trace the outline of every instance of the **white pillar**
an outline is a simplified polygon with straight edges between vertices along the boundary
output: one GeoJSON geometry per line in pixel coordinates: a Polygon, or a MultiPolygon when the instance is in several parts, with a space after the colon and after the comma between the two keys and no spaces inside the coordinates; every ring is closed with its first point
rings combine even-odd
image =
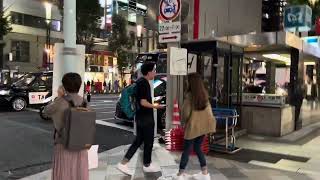
{"type": "Polygon", "coordinates": [[[77,56],[76,45],[76,0],[64,0],[64,13],[63,26],[64,46],[64,62],[63,64],[64,68],[64,73],[73,72],[77,72],[77,66],[80,62],[75,59],[76,54],[77,56]]]}
{"type": "MultiPolygon", "coordinates": [[[[76,45],[76,0],[64,0],[63,33],[64,40],[64,44],[58,43],[55,44],[55,54],[53,73],[53,98],[57,97],[56,96],[56,91],[58,87],[61,83],[62,78],[65,73],[72,72],[78,73],[82,77],[82,81],[84,81],[85,65],[85,45],[76,45]]],[[[80,90],[78,94],[83,95],[83,82],[80,90]]]]}
{"type": "Polygon", "coordinates": [[[64,0],[64,6],[63,31],[65,47],[68,48],[76,48],[76,0],[64,0]]]}

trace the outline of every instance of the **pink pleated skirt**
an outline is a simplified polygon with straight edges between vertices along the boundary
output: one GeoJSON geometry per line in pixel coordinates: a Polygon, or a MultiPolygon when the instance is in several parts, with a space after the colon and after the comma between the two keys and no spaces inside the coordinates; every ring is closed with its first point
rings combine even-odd
{"type": "Polygon", "coordinates": [[[75,151],[69,151],[64,148],[62,144],[58,144],[54,146],[53,164],[52,175],[52,180],[89,180],[88,161],[88,154],[87,150],[75,151]]]}

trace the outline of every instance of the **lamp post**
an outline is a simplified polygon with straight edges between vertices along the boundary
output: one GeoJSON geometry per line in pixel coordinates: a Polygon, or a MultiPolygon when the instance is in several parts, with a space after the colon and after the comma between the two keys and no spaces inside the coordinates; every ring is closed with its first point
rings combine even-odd
{"type": "Polygon", "coordinates": [[[51,65],[52,67],[51,63],[50,54],[50,46],[51,42],[50,41],[51,25],[51,16],[52,12],[51,14],[52,4],[49,2],[44,2],[44,5],[46,13],[46,39],[45,50],[48,63],[49,64],[47,68],[50,70],[52,70],[51,65]]]}

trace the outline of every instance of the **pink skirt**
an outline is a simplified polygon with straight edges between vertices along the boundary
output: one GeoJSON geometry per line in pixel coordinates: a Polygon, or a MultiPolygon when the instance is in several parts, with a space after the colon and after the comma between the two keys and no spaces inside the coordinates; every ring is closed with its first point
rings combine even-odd
{"type": "Polygon", "coordinates": [[[88,161],[88,154],[87,150],[75,151],[69,151],[64,148],[62,144],[58,144],[54,146],[53,164],[52,175],[52,180],[89,180],[88,161]]]}

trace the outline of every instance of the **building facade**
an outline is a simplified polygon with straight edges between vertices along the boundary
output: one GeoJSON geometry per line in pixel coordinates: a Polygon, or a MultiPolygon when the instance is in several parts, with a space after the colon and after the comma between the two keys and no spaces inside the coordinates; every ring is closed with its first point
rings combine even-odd
{"type": "Polygon", "coordinates": [[[262,24],[261,28],[262,32],[272,32],[279,31],[283,30],[283,18],[284,8],[287,4],[286,0],[263,0],[262,3],[262,24]]]}
{"type": "Polygon", "coordinates": [[[261,30],[261,15],[262,1],[260,0],[203,0],[199,0],[199,38],[209,38],[215,36],[219,37],[221,36],[225,36],[243,34],[252,33],[254,32],[259,33],[261,30]]]}
{"type": "Polygon", "coordinates": [[[53,62],[53,45],[57,42],[62,42],[63,37],[62,32],[62,17],[57,6],[52,5],[51,12],[51,18],[46,20],[46,13],[48,13],[48,8],[47,11],[42,1],[34,0],[21,0],[17,1],[11,0],[4,0],[4,15],[10,19],[12,31],[3,38],[5,43],[3,60],[4,62],[4,69],[17,70],[22,73],[39,71],[47,69],[53,62]],[[48,37],[49,37],[50,46],[46,45],[48,42],[48,37]],[[50,22],[50,31],[49,29],[48,22],[50,22]]]}

